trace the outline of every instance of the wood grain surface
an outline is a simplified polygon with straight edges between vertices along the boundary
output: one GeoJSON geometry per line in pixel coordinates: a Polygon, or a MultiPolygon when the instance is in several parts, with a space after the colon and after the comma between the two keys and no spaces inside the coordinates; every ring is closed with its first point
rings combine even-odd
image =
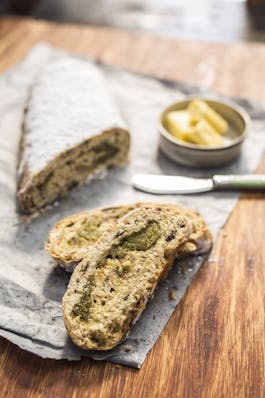
{"type": "MultiPolygon", "coordinates": [[[[45,360],[20,349],[0,338],[0,397],[92,397],[105,398],[128,397],[132,398],[151,397],[215,397],[246,397],[257,398],[265,396],[265,252],[264,236],[265,194],[252,195],[242,195],[213,248],[212,261],[204,264],[168,323],[161,337],[149,354],[140,371],[107,363],[101,363],[86,359],[76,362],[45,360]]],[[[53,44],[137,71],[205,86],[231,96],[245,97],[265,101],[264,78],[265,62],[265,46],[258,44],[216,44],[168,39],[104,28],[58,25],[34,20],[2,19],[0,23],[0,70],[3,71],[20,60],[35,43],[45,40],[53,44]]],[[[258,172],[265,172],[265,158],[260,163],[258,172]]]]}

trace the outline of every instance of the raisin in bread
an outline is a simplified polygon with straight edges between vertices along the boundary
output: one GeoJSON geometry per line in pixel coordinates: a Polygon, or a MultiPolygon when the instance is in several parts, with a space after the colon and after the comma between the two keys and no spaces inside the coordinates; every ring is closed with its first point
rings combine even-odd
{"type": "Polygon", "coordinates": [[[102,350],[108,350],[116,346],[126,337],[146,306],[158,283],[167,273],[173,264],[176,252],[187,239],[191,231],[190,222],[184,217],[162,207],[142,207],[129,213],[112,227],[108,228],[98,241],[91,248],[89,253],[75,269],[70,280],[67,290],[63,298],[63,310],[65,325],[72,340],[79,346],[85,349],[102,350]]]}

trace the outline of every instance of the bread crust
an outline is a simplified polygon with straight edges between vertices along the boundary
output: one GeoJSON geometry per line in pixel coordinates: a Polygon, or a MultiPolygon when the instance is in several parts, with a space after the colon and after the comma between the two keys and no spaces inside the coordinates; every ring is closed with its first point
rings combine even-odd
{"type": "Polygon", "coordinates": [[[183,256],[193,254],[201,254],[209,251],[212,243],[212,235],[205,222],[199,214],[199,213],[184,206],[178,204],[145,202],[141,202],[130,205],[110,207],[87,211],[72,215],[65,218],[56,223],[49,233],[45,247],[50,256],[59,264],[69,272],[72,272],[76,265],[83,259],[90,248],[95,243],[95,239],[87,240],[82,238],[78,240],[78,233],[82,233],[85,225],[90,223],[95,218],[100,220],[100,224],[97,233],[98,238],[103,234],[106,229],[126,214],[135,209],[143,207],[160,207],[170,209],[180,215],[182,215],[190,220],[192,225],[192,231],[187,242],[183,243],[178,252],[178,256],[183,256]]]}
{"type": "MultiPolygon", "coordinates": [[[[141,314],[161,279],[165,276],[173,264],[175,255],[180,246],[184,243],[191,232],[190,222],[185,218],[169,210],[158,207],[147,208],[143,207],[132,211],[122,218],[114,227],[107,229],[91,249],[89,253],[74,270],[66,292],[63,298],[63,309],[65,325],[72,340],[79,346],[85,349],[102,350],[112,349],[126,337],[141,314]],[[152,245],[143,251],[140,240],[141,251],[135,248],[123,251],[124,241],[127,245],[133,235],[146,233],[151,226],[156,225],[158,238],[152,241],[152,245]],[[117,269],[121,267],[129,266],[128,270],[124,273],[117,274],[117,269]],[[113,257],[113,249],[115,254],[121,250],[123,257],[113,257]],[[102,267],[102,260],[107,262],[102,267]]],[[[141,235],[148,245],[152,239],[152,235],[148,237],[141,235]]]]}

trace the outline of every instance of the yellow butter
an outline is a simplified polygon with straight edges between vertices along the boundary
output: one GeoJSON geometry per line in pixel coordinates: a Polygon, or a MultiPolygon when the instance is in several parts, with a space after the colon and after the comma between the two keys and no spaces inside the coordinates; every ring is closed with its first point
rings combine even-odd
{"type": "Polygon", "coordinates": [[[208,122],[206,119],[201,119],[193,128],[191,132],[190,133],[186,135],[186,140],[192,143],[193,143],[206,146],[213,147],[222,145],[222,137],[216,131],[208,122]]]}
{"type": "Polygon", "coordinates": [[[193,122],[198,122],[202,117],[208,121],[214,128],[218,133],[223,134],[228,130],[228,124],[224,118],[207,104],[205,101],[199,100],[193,100],[195,101],[191,101],[188,107],[188,111],[190,112],[191,116],[193,122]]]}
{"type": "Polygon", "coordinates": [[[177,138],[182,140],[186,140],[186,138],[187,134],[191,132],[192,126],[191,115],[189,111],[185,110],[180,110],[182,111],[174,111],[168,112],[165,116],[165,126],[168,131],[177,138]]]}

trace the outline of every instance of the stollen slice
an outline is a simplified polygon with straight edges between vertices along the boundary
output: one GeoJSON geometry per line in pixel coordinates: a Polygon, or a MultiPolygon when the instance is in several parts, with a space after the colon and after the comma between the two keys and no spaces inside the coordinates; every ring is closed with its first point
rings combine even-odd
{"type": "Polygon", "coordinates": [[[189,219],[192,226],[192,231],[186,242],[179,248],[178,255],[181,256],[193,254],[200,254],[208,252],[212,244],[212,236],[210,231],[202,217],[195,211],[179,204],[143,202],[144,203],[136,203],[129,205],[124,205],[91,210],[72,215],[65,218],[56,223],[49,233],[45,247],[50,256],[58,263],[69,272],[72,272],[75,267],[86,255],[91,247],[114,222],[133,210],[142,207],[162,207],[170,210],[189,219]]]}
{"type": "Polygon", "coordinates": [[[110,227],[92,247],[89,253],[75,269],[70,280],[67,290],[63,298],[63,310],[65,325],[72,340],[79,346],[85,349],[102,350],[108,350],[116,346],[127,336],[153,294],[159,282],[167,273],[173,264],[176,253],[191,232],[191,225],[187,219],[161,207],[146,208],[142,207],[129,213],[120,220],[114,227],[110,227]]]}

